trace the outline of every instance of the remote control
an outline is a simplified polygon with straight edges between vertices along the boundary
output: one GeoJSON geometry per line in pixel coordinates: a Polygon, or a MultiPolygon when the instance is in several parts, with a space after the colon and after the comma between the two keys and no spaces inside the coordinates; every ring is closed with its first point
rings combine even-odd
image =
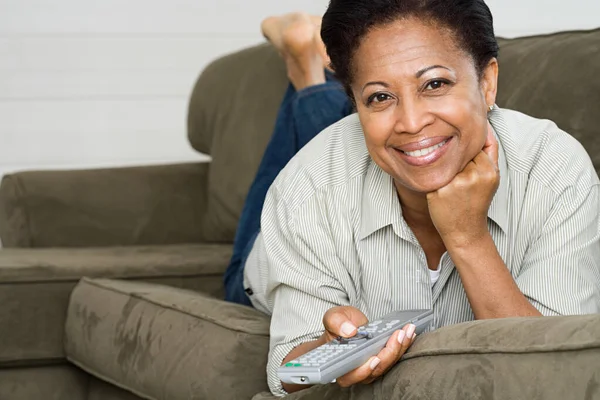
{"type": "Polygon", "coordinates": [[[389,338],[395,331],[410,323],[415,325],[417,334],[424,332],[430,325],[433,319],[433,310],[405,310],[391,313],[364,326],[359,327],[356,335],[350,338],[339,337],[328,343],[317,348],[278,368],[278,375],[283,383],[314,385],[330,383],[339,377],[357,368],[379,353],[383,349],[389,338]]]}

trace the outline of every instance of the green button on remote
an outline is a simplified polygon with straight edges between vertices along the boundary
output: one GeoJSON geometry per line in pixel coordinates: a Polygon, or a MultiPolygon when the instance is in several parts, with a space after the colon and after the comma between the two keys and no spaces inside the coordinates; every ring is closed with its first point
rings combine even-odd
{"type": "Polygon", "coordinates": [[[292,363],[287,363],[286,362],[285,367],[292,367],[295,365],[292,363]]]}

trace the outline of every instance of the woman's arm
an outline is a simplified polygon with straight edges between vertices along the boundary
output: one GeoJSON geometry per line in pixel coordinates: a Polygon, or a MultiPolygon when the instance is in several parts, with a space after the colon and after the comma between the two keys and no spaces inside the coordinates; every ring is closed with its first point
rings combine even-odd
{"type": "Polygon", "coordinates": [[[467,247],[455,247],[448,250],[459,273],[476,318],[492,318],[512,316],[584,314],[600,312],[600,219],[597,212],[600,208],[599,187],[593,184],[591,187],[573,187],[564,192],[558,199],[538,238],[529,246],[518,275],[514,281],[500,256],[490,235],[486,235],[480,240],[467,247]]]}
{"type": "Polygon", "coordinates": [[[598,213],[600,206],[597,180],[577,182],[557,198],[554,207],[538,238],[529,245],[518,276],[514,279],[499,254],[488,229],[487,212],[499,183],[498,160],[498,144],[490,131],[484,149],[446,186],[428,195],[429,213],[459,273],[476,319],[521,316],[593,313],[600,311],[600,224],[598,213]]]}
{"type": "Polygon", "coordinates": [[[500,256],[488,228],[487,214],[494,195],[498,187],[500,179],[498,167],[498,143],[494,136],[490,126],[488,126],[488,135],[483,149],[450,183],[427,196],[429,211],[433,222],[444,243],[447,250],[458,271],[476,319],[498,318],[507,317],[541,315],[526,298],[518,287],[500,256]]]}
{"type": "Polygon", "coordinates": [[[539,316],[543,315],[528,301],[517,285],[499,254],[490,234],[483,237],[478,241],[464,247],[455,247],[451,249],[447,249],[458,271],[476,319],[485,319],[524,316],[539,316]]]}
{"type": "Polygon", "coordinates": [[[269,386],[273,394],[280,396],[307,386],[283,386],[277,375],[277,369],[285,362],[296,358],[323,343],[323,317],[330,308],[349,305],[348,293],[330,269],[339,267],[340,261],[336,255],[334,245],[326,228],[327,224],[321,221],[322,215],[309,208],[300,207],[293,210],[282,197],[277,182],[281,180],[281,175],[270,188],[266,198],[261,221],[261,229],[267,261],[269,281],[265,295],[267,303],[272,305],[270,336],[271,343],[267,370],[269,386]],[[304,229],[308,225],[312,229],[304,229]]]}

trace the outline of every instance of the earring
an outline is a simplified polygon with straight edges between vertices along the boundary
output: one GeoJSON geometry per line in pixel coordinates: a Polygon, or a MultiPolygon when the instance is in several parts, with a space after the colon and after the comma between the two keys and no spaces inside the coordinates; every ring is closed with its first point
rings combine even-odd
{"type": "Polygon", "coordinates": [[[493,105],[489,105],[489,107],[488,107],[490,112],[493,110],[494,106],[493,105]]]}

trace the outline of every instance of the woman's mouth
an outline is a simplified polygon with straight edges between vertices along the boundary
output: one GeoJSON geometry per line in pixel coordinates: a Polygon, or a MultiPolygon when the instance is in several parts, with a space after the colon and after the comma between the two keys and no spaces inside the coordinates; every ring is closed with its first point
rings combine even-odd
{"type": "Polygon", "coordinates": [[[395,149],[402,158],[405,161],[409,164],[415,166],[424,166],[432,164],[436,161],[445,153],[453,137],[447,137],[445,138],[433,138],[424,140],[424,141],[403,146],[395,149]]]}

